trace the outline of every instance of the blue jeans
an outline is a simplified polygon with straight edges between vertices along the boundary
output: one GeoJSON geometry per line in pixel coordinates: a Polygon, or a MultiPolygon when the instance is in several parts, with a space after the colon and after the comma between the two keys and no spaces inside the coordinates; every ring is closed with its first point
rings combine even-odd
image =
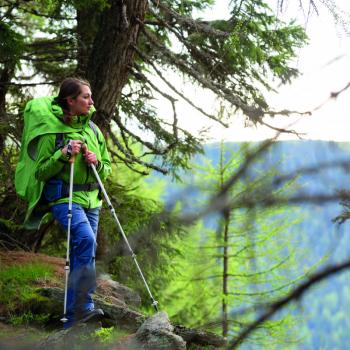
{"type": "MultiPolygon", "coordinates": [[[[96,288],[95,255],[96,251],[96,237],[98,225],[100,208],[86,209],[77,204],[73,203],[72,208],[70,247],[70,269],[67,294],[67,305],[66,316],[68,320],[63,327],[68,328],[72,326],[76,317],[85,312],[94,309],[94,304],[92,296],[96,288]]],[[[68,203],[62,203],[50,207],[54,217],[67,232],[68,224],[68,203]]]]}

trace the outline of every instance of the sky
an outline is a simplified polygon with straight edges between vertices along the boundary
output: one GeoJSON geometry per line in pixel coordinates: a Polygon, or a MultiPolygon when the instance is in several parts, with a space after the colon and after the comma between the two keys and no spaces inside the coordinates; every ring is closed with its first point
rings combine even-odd
{"type": "MultiPolygon", "coordinates": [[[[350,31],[336,25],[332,16],[327,9],[320,4],[318,15],[314,13],[307,19],[299,8],[291,6],[298,4],[298,0],[289,0],[290,7],[281,16],[297,17],[298,22],[305,27],[309,38],[309,45],[299,50],[295,65],[303,74],[291,84],[278,88],[278,93],[267,96],[268,101],[276,110],[287,109],[301,111],[313,111],[311,116],[284,117],[266,118],[266,122],[278,127],[289,127],[302,134],[302,139],[316,139],[340,141],[350,141],[350,88],[338,96],[336,100],[329,100],[330,94],[344,88],[350,81],[350,31]]],[[[208,133],[211,143],[221,140],[232,141],[260,140],[275,136],[275,132],[265,127],[244,127],[244,119],[238,116],[234,118],[230,128],[226,129],[217,124],[209,122],[203,127],[211,129],[208,133]]],[[[185,103],[178,103],[178,114],[180,121],[180,125],[193,132],[198,132],[198,125],[203,126],[203,117],[185,103]]],[[[203,91],[188,84],[184,89],[186,95],[190,96],[208,110],[215,113],[218,107],[214,97],[208,92],[203,91]]],[[[215,6],[206,15],[211,19],[227,17],[227,0],[219,0],[215,6]]],[[[350,0],[337,0],[336,2],[343,12],[350,12],[350,0]]],[[[287,134],[279,137],[279,139],[299,139],[293,135],[287,134]]],[[[271,8],[276,8],[276,0],[269,0],[271,8]]]]}

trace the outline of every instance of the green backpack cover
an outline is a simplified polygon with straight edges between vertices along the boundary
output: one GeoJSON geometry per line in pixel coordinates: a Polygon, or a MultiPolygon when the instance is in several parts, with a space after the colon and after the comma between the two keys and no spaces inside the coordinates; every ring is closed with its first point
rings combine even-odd
{"type": "MultiPolygon", "coordinates": [[[[24,112],[24,127],[22,137],[20,155],[15,174],[15,186],[17,194],[29,204],[24,223],[28,229],[33,229],[38,228],[43,217],[48,211],[47,205],[42,207],[38,206],[45,182],[39,181],[35,178],[37,144],[40,136],[46,134],[51,133],[55,134],[60,133],[66,133],[78,131],[61,121],[63,115],[63,111],[61,107],[54,103],[54,96],[47,97],[36,98],[27,102],[24,112]]],[[[89,115],[95,113],[95,108],[90,108],[89,115]]]]}

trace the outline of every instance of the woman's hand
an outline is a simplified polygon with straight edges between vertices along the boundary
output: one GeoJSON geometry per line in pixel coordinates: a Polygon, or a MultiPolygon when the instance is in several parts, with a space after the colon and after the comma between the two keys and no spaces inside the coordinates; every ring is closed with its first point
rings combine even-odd
{"type": "Polygon", "coordinates": [[[83,154],[85,161],[88,165],[95,164],[93,165],[97,166],[98,162],[96,155],[94,152],[88,150],[84,153],[83,154]]]}
{"type": "Polygon", "coordinates": [[[64,155],[70,158],[80,153],[83,143],[82,141],[78,140],[70,140],[68,144],[61,149],[63,150],[61,150],[64,155]]]}

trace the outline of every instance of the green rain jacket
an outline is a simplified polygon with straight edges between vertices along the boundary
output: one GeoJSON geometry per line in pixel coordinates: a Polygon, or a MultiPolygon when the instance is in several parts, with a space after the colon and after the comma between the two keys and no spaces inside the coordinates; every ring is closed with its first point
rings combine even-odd
{"type": "MultiPolygon", "coordinates": [[[[54,97],[35,98],[27,103],[24,113],[24,127],[22,139],[22,144],[19,162],[16,168],[15,181],[16,190],[19,196],[28,202],[28,208],[24,223],[27,228],[32,229],[38,228],[42,219],[49,211],[49,206],[42,198],[42,193],[46,181],[53,177],[69,184],[70,164],[60,150],[55,150],[56,136],[59,132],[64,134],[64,142],[71,140],[80,140],[86,143],[89,150],[95,153],[98,161],[97,171],[102,181],[111,173],[111,166],[105,140],[100,130],[97,130],[98,135],[90,128],[89,121],[95,110],[92,107],[88,115],[74,116],[71,125],[63,122],[63,111],[54,101],[54,97]]],[[[82,154],[78,154],[75,159],[74,166],[74,184],[83,184],[96,182],[95,176],[84,160],[82,154]]],[[[99,189],[92,191],[85,191],[73,192],[73,202],[79,204],[85,208],[95,208],[101,206],[102,202],[99,196],[99,189]]],[[[68,198],[62,198],[50,204],[68,202],[68,198]]]]}

